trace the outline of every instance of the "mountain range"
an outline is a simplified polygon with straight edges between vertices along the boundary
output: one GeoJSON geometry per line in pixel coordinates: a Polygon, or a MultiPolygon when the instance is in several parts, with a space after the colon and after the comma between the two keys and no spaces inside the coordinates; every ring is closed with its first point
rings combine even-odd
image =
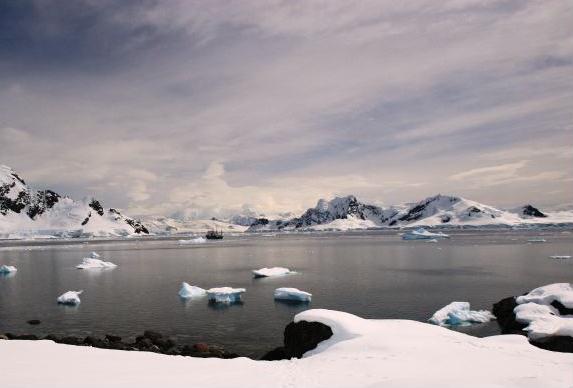
{"type": "Polygon", "coordinates": [[[92,197],[77,201],[50,190],[32,190],[26,183],[12,168],[0,164],[0,238],[13,239],[35,237],[59,238],[78,237],[103,237],[140,235],[149,233],[148,229],[140,222],[132,218],[125,216],[119,211],[113,208],[105,209],[99,200],[92,197]]]}
{"type": "Polygon", "coordinates": [[[52,237],[64,238],[71,237],[123,237],[137,235],[169,235],[202,233],[208,230],[217,229],[229,233],[272,231],[320,230],[345,230],[426,226],[432,227],[485,226],[554,225],[573,224],[573,211],[546,212],[528,204],[507,211],[457,196],[438,195],[427,198],[419,202],[387,207],[382,207],[361,202],[353,195],[338,197],[330,200],[320,199],[314,207],[308,209],[298,217],[287,215],[278,219],[259,218],[251,211],[247,214],[234,216],[227,220],[197,220],[178,217],[145,216],[138,220],[124,215],[114,208],[105,209],[99,200],[92,198],[77,200],[59,194],[51,190],[34,190],[10,167],[0,165],[0,238],[5,238],[52,237]]]}

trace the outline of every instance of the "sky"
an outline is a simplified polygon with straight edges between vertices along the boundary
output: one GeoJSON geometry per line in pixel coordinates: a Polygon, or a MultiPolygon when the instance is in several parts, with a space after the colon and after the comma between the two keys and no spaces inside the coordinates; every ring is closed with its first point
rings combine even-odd
{"type": "Polygon", "coordinates": [[[305,210],[321,198],[353,194],[365,202],[386,205],[417,201],[436,193],[453,194],[504,208],[531,203],[547,209],[573,204],[573,2],[566,0],[417,0],[306,1],[79,0],[0,0],[0,163],[11,166],[36,188],[50,188],[73,197],[93,196],[132,214],[180,214],[197,218],[253,212],[268,215],[305,210]]]}

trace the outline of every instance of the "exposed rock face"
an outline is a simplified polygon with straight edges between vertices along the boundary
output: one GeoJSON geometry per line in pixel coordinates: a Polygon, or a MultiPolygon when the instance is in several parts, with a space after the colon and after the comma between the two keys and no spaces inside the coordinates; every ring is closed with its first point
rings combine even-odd
{"type": "Polygon", "coordinates": [[[333,333],[330,327],[318,322],[313,322],[302,321],[298,322],[292,322],[287,325],[284,332],[284,346],[272,350],[263,356],[261,359],[269,361],[296,358],[302,358],[303,354],[310,350],[315,349],[319,343],[331,337],[333,333]]]}
{"type": "Polygon", "coordinates": [[[548,216],[547,215],[543,213],[538,209],[529,204],[525,205],[521,208],[521,214],[525,216],[540,218],[545,218],[548,216]]]}

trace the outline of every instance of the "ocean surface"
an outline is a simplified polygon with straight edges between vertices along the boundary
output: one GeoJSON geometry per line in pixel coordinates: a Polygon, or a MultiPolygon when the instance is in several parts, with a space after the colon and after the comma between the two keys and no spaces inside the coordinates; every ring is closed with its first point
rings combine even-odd
{"type": "MultiPolygon", "coordinates": [[[[573,260],[553,260],[550,255],[573,255],[573,233],[569,230],[505,230],[450,231],[451,239],[432,243],[421,241],[403,241],[395,231],[225,236],[223,241],[209,241],[203,244],[182,244],[176,239],[154,239],[107,241],[52,241],[0,242],[0,264],[16,265],[19,270],[14,276],[0,276],[0,332],[70,335],[104,335],[108,333],[131,338],[150,328],[169,335],[181,343],[203,342],[223,345],[228,350],[255,358],[281,344],[284,327],[299,312],[313,307],[346,311],[366,318],[427,320],[436,310],[453,301],[469,301],[473,309],[491,309],[492,304],[507,296],[521,294],[544,284],[573,281],[573,260]],[[223,306],[209,304],[206,298],[184,301],[177,294],[182,281],[205,288],[226,286],[247,288],[242,304],[223,306]],[[273,290],[279,287],[294,287],[313,293],[312,303],[295,305],[273,301],[273,290]],[[117,268],[110,270],[79,270],[74,267],[92,251],[117,264],[117,268]],[[253,279],[251,271],[261,267],[285,266],[298,273],[276,278],[253,279]],[[66,290],[84,290],[79,307],[68,307],[56,304],[56,298],[66,290]],[[546,238],[546,243],[528,243],[528,238],[546,238]],[[31,319],[41,319],[41,325],[31,326],[25,322],[31,319]]],[[[498,334],[499,330],[495,322],[456,329],[473,335],[482,336],[498,334]]]]}

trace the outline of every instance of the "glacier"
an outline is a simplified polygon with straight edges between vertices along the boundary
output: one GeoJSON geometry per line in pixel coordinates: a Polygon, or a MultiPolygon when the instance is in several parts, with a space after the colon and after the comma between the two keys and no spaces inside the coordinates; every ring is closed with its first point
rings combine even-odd
{"type": "Polygon", "coordinates": [[[205,296],[208,292],[204,289],[196,286],[189,285],[191,284],[184,282],[182,282],[181,287],[178,293],[178,295],[182,298],[186,299],[205,296]]]}
{"type": "Polygon", "coordinates": [[[295,288],[282,287],[284,288],[277,288],[274,292],[274,299],[279,300],[283,300],[295,302],[310,302],[312,298],[312,294],[295,288]]]}
{"type": "Polygon", "coordinates": [[[470,302],[453,302],[438,310],[429,320],[429,322],[441,326],[450,326],[467,325],[473,323],[485,323],[495,318],[492,313],[486,310],[482,310],[476,311],[470,310],[470,302]]]}

